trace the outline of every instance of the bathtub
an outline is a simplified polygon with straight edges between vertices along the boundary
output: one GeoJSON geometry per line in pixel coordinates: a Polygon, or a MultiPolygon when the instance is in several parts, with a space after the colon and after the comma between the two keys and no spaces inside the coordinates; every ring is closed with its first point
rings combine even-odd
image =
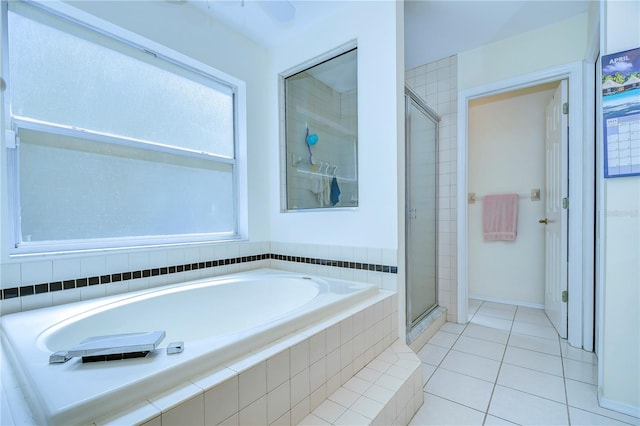
{"type": "Polygon", "coordinates": [[[139,401],[149,400],[187,382],[193,381],[253,352],[377,295],[377,287],[362,283],[322,278],[271,270],[258,270],[125,294],[4,316],[0,319],[3,351],[2,361],[15,377],[28,404],[31,416],[35,424],[86,424],[124,410],[139,401]],[[73,347],[88,337],[163,330],[167,334],[157,349],[143,358],[87,363],[77,358],[58,364],[49,364],[49,357],[52,353],[73,347]],[[176,341],[184,342],[184,352],[168,355],[167,344],[176,341]]]}

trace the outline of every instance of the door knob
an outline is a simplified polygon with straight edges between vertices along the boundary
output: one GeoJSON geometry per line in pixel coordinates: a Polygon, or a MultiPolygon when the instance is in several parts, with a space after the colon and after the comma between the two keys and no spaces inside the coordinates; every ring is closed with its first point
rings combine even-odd
{"type": "Polygon", "coordinates": [[[540,223],[547,225],[549,222],[548,218],[543,218],[545,219],[540,219],[539,222],[540,223]]]}

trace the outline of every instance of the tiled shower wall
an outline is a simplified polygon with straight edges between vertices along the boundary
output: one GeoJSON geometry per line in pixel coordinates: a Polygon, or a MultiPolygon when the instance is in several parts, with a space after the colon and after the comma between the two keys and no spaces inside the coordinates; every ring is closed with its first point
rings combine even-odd
{"type": "Polygon", "coordinates": [[[281,167],[282,173],[286,170],[288,176],[281,176],[281,182],[287,182],[286,192],[282,191],[282,198],[287,194],[289,200],[282,200],[282,209],[301,209],[330,207],[328,197],[318,193],[319,183],[323,178],[329,180],[335,173],[341,192],[338,207],[348,207],[357,205],[358,194],[357,189],[356,144],[357,130],[357,93],[355,89],[340,93],[308,74],[305,78],[294,79],[287,84],[287,138],[286,146],[282,146],[282,159],[287,159],[286,167],[281,167]],[[317,134],[318,142],[311,147],[306,146],[305,133],[307,125],[311,134],[317,134]],[[311,166],[309,150],[311,150],[315,166],[311,166]]]}
{"type": "Polygon", "coordinates": [[[440,115],[441,119],[439,126],[439,182],[438,201],[439,205],[438,236],[438,304],[447,308],[447,320],[455,322],[457,318],[457,280],[456,211],[457,129],[457,56],[453,56],[411,69],[406,72],[405,78],[406,84],[434,110],[440,115]]]}
{"type": "Polygon", "coordinates": [[[230,242],[181,248],[155,249],[108,254],[87,255],[80,257],[63,257],[53,260],[26,260],[20,263],[0,264],[0,315],[74,302],[204,278],[261,268],[271,268],[335,278],[367,282],[382,288],[395,291],[397,282],[397,254],[396,250],[354,247],[264,242],[230,242]]]}

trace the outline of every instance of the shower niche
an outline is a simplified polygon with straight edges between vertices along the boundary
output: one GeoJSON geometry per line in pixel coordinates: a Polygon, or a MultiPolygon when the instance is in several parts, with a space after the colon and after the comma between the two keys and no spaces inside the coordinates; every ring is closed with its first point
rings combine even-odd
{"type": "Polygon", "coordinates": [[[281,120],[281,191],[282,195],[281,206],[282,211],[292,211],[349,208],[358,207],[358,179],[357,156],[358,124],[357,119],[357,48],[353,44],[333,51],[280,75],[281,120]]]}

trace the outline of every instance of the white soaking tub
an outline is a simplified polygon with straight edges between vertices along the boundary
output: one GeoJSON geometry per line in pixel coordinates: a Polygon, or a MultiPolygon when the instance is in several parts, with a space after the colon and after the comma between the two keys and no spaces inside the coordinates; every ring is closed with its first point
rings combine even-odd
{"type": "Polygon", "coordinates": [[[130,293],[82,302],[8,315],[1,318],[3,359],[17,379],[35,424],[89,424],[95,420],[122,411],[140,401],[144,401],[214,370],[231,361],[267,345],[377,294],[377,288],[367,284],[321,278],[270,270],[259,270],[130,293]],[[156,350],[141,358],[85,363],[78,356],[64,363],[50,364],[48,359],[53,352],[68,350],[88,337],[163,330],[167,334],[156,350]],[[184,352],[168,355],[167,344],[176,341],[184,342],[184,352]]]}

